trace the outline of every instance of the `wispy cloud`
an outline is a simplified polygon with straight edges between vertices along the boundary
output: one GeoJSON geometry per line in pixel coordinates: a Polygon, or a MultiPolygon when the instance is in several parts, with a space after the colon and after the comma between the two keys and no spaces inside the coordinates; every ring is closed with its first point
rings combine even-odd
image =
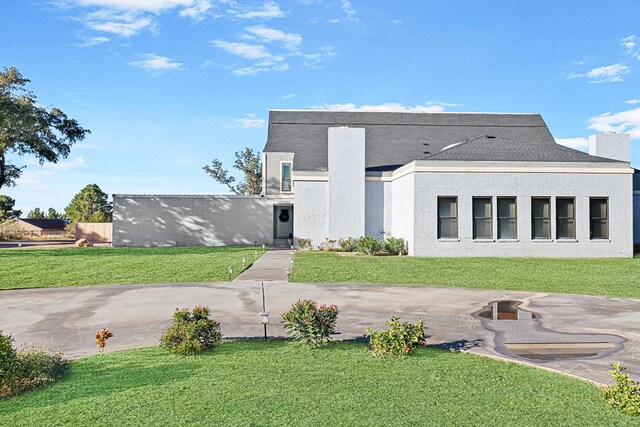
{"type": "Polygon", "coordinates": [[[629,55],[634,58],[640,60],[640,49],[637,43],[637,37],[634,35],[630,35],[620,40],[620,45],[624,47],[629,55]]]}
{"type": "Polygon", "coordinates": [[[555,138],[556,143],[571,148],[583,151],[586,151],[588,148],[588,139],[584,137],[575,137],[573,138],[555,138]]]}
{"type": "Polygon", "coordinates": [[[94,31],[107,33],[126,38],[136,35],[144,29],[153,27],[154,23],[153,19],[150,17],[141,16],[136,13],[130,12],[126,12],[122,13],[104,9],[87,14],[80,19],[83,24],[89,29],[94,31]]]}
{"type": "Polygon", "coordinates": [[[630,100],[626,100],[625,103],[630,104],[640,104],[640,99],[628,99],[630,100]]]}
{"type": "Polygon", "coordinates": [[[567,77],[570,79],[581,78],[585,78],[591,83],[600,83],[619,82],[624,81],[623,76],[630,72],[630,68],[622,63],[618,63],[610,65],[596,68],[584,73],[572,73],[567,77]]]}
{"type": "Polygon", "coordinates": [[[40,165],[36,159],[29,159],[26,161],[27,167],[22,174],[18,181],[21,187],[26,186],[30,186],[32,190],[38,191],[46,189],[48,187],[41,181],[46,178],[48,182],[51,181],[51,177],[57,173],[69,171],[85,167],[86,163],[85,159],[81,155],[68,160],[64,160],[57,163],[47,163],[40,165]]]}
{"type": "Polygon", "coordinates": [[[246,30],[250,35],[247,37],[256,38],[263,42],[269,43],[274,42],[281,42],[288,50],[297,50],[303,40],[302,36],[300,34],[292,33],[287,33],[281,30],[260,25],[258,26],[247,27],[246,30]]]}
{"type": "Polygon", "coordinates": [[[347,19],[350,20],[354,21],[358,20],[356,11],[352,5],[350,0],[341,0],[341,7],[345,14],[347,19]]]}
{"type": "Polygon", "coordinates": [[[179,71],[184,70],[183,64],[168,57],[150,53],[139,54],[140,59],[129,63],[131,65],[153,73],[159,73],[171,71],[179,71]]]}
{"type": "Polygon", "coordinates": [[[240,76],[252,75],[267,71],[285,71],[289,69],[289,65],[285,61],[283,56],[271,54],[265,46],[260,44],[252,44],[241,42],[233,42],[222,40],[215,40],[211,42],[213,46],[220,48],[233,55],[249,60],[254,61],[253,65],[240,67],[233,70],[233,73],[240,76]]]}
{"type": "Polygon", "coordinates": [[[83,37],[83,41],[80,43],[76,44],[76,46],[81,47],[89,47],[107,43],[111,40],[111,38],[103,36],[98,36],[94,37],[83,37]]]}
{"type": "Polygon", "coordinates": [[[440,112],[444,111],[447,104],[427,104],[423,105],[407,106],[403,104],[394,102],[389,102],[385,103],[368,105],[366,104],[358,106],[354,103],[319,104],[310,107],[314,109],[337,111],[360,111],[383,112],[408,112],[415,113],[436,112],[440,112]]]}
{"type": "Polygon", "coordinates": [[[640,139],[640,108],[628,110],[615,113],[608,112],[590,118],[588,128],[600,132],[606,132],[629,133],[632,138],[640,139]]]}
{"type": "Polygon", "coordinates": [[[282,100],[286,100],[291,99],[296,97],[296,94],[294,93],[290,93],[281,97],[282,100]]]}
{"type": "Polygon", "coordinates": [[[242,128],[261,128],[265,126],[266,122],[264,119],[257,118],[257,116],[253,114],[245,114],[245,117],[239,118],[235,120],[242,128]]]}
{"type": "Polygon", "coordinates": [[[250,9],[240,11],[233,9],[228,10],[229,13],[237,18],[244,19],[266,19],[281,18],[287,15],[285,12],[281,10],[279,4],[273,1],[265,2],[260,8],[250,9]]]}
{"type": "Polygon", "coordinates": [[[394,25],[399,25],[403,23],[403,20],[401,19],[395,19],[389,22],[394,25]]]}
{"type": "Polygon", "coordinates": [[[212,8],[212,3],[208,0],[197,0],[190,6],[186,7],[179,12],[179,16],[190,18],[196,21],[202,20],[212,8]]]}

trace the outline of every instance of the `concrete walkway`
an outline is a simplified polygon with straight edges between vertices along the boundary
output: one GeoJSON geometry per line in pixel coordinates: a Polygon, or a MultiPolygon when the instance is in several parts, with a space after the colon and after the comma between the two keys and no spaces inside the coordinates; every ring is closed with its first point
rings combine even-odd
{"type": "Polygon", "coordinates": [[[246,270],[236,277],[234,282],[259,281],[288,281],[288,274],[293,257],[293,251],[288,248],[271,248],[266,252],[246,270]]]}
{"type": "MultiPolygon", "coordinates": [[[[366,326],[382,328],[386,319],[395,314],[411,322],[422,317],[428,328],[429,342],[492,356],[498,356],[494,345],[495,332],[484,327],[481,320],[471,314],[486,306],[489,301],[512,299],[524,301],[523,308],[540,314],[540,325],[553,331],[575,333],[613,334],[626,339],[623,349],[605,358],[587,358],[536,363],[540,366],[548,367],[602,383],[609,382],[609,364],[615,361],[622,363],[636,379],[640,374],[640,300],[586,296],[428,287],[355,285],[337,284],[303,284],[272,281],[265,282],[267,310],[271,312],[270,336],[284,336],[279,316],[297,300],[307,298],[340,305],[337,339],[347,339],[361,337],[366,326]]],[[[168,326],[174,309],[202,304],[212,308],[214,318],[221,322],[224,337],[261,337],[262,328],[258,314],[261,310],[260,283],[249,280],[243,282],[204,284],[128,285],[12,290],[0,292],[0,329],[13,335],[18,344],[37,344],[62,351],[73,357],[96,353],[95,332],[107,326],[115,335],[107,344],[107,351],[145,346],[157,345],[163,329],[168,326]]]]}

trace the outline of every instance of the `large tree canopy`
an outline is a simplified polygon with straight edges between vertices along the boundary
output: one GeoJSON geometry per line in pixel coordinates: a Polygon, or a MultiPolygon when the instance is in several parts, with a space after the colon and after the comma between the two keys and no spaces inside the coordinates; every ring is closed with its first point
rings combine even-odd
{"type": "Polygon", "coordinates": [[[108,195],[102,191],[98,185],[94,184],[89,184],[82,189],[79,193],[75,195],[71,202],[65,209],[65,215],[72,223],[83,222],[110,222],[112,219],[112,205],[108,201],[108,195]]]}
{"type": "Polygon", "coordinates": [[[224,169],[220,160],[214,159],[210,166],[206,164],[203,168],[213,179],[222,184],[227,185],[234,194],[249,195],[259,195],[262,191],[262,172],[261,157],[259,152],[254,152],[251,148],[246,148],[242,151],[235,152],[236,159],[233,166],[244,174],[244,178],[239,184],[234,185],[236,179],[229,174],[228,170],[224,169]]]}
{"type": "Polygon", "coordinates": [[[17,218],[21,216],[22,212],[19,210],[14,209],[15,204],[15,200],[8,196],[4,195],[0,195],[0,223],[1,223],[9,219],[17,218]]]}
{"type": "Polygon", "coordinates": [[[69,155],[71,146],[76,142],[83,140],[90,131],[81,127],[76,120],[70,118],[58,108],[45,108],[37,104],[37,98],[32,92],[26,89],[26,84],[31,81],[24,78],[16,68],[12,67],[0,72],[0,187],[15,185],[25,166],[18,166],[9,163],[8,156],[13,153],[20,156],[27,155],[34,155],[41,164],[48,162],[56,163],[60,158],[65,158],[69,155]]]}

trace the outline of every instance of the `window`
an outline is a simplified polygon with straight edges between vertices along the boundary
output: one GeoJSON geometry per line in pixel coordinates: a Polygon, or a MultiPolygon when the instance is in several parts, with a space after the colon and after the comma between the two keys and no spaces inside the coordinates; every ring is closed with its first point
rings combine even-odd
{"type": "Polygon", "coordinates": [[[590,239],[609,239],[608,211],[608,198],[590,198],[590,239]]]}
{"type": "Polygon", "coordinates": [[[291,181],[291,163],[281,163],[281,192],[289,192],[292,190],[291,181]]]}
{"type": "Polygon", "coordinates": [[[556,198],[556,239],[576,239],[575,222],[575,198],[556,198]]]}
{"type": "Polygon", "coordinates": [[[493,235],[492,232],[492,202],[491,198],[473,198],[473,239],[492,239],[493,235]]]}
{"type": "Polygon", "coordinates": [[[532,239],[551,239],[550,228],[550,198],[532,198],[532,239]]]}
{"type": "Polygon", "coordinates": [[[497,197],[498,217],[498,239],[517,239],[517,214],[516,197],[497,197]]]}
{"type": "Polygon", "coordinates": [[[438,197],[438,239],[457,239],[458,237],[457,202],[457,197],[438,197]]]}

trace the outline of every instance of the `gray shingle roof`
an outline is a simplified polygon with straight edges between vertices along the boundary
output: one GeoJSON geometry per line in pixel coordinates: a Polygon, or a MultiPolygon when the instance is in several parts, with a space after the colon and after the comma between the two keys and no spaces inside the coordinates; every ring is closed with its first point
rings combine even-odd
{"type": "Polygon", "coordinates": [[[415,160],[429,158],[435,160],[455,155],[453,150],[446,150],[438,157],[442,149],[455,143],[464,143],[470,140],[479,140],[463,150],[456,150],[461,158],[454,160],[505,160],[573,162],[594,161],[599,162],[612,160],[592,157],[581,152],[557,145],[540,114],[437,113],[356,112],[285,110],[270,110],[268,139],[264,152],[291,152],[295,154],[294,169],[300,171],[327,171],[328,128],[338,126],[364,127],[366,136],[366,166],[368,170],[391,170],[415,160]],[[496,137],[491,144],[481,145],[482,137],[488,135],[496,137]]]}
{"type": "Polygon", "coordinates": [[[61,219],[36,219],[22,218],[18,218],[19,220],[34,226],[42,229],[57,230],[64,230],[66,225],[65,221],[61,219]]]}

